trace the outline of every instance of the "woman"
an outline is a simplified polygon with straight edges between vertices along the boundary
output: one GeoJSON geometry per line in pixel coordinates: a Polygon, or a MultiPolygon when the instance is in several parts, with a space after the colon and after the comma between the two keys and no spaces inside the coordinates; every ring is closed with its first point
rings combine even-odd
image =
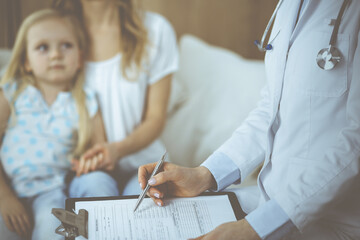
{"type": "MultiPolygon", "coordinates": [[[[57,8],[73,11],[78,17],[87,31],[90,41],[90,50],[85,68],[87,85],[97,91],[109,143],[96,145],[84,155],[95,159],[94,164],[85,164],[85,161],[80,161],[79,174],[93,170],[100,160],[100,166],[108,170],[119,169],[116,175],[120,177],[120,186],[124,184],[129,177],[135,174],[138,166],[157,160],[165,151],[164,146],[157,140],[165,124],[167,104],[169,96],[172,73],[177,70],[178,56],[174,31],[168,21],[158,14],[141,12],[135,0],[106,0],[100,1],[78,0],[55,0],[53,5],[57,8]]],[[[126,190],[123,194],[137,193],[141,188],[128,187],[131,192],[126,190]]],[[[134,179],[137,185],[136,175],[134,179]]]]}

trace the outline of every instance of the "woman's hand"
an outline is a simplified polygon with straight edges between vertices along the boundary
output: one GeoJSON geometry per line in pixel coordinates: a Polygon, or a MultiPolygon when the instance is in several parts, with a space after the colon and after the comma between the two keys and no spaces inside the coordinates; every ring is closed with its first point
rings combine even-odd
{"type": "Polygon", "coordinates": [[[31,222],[28,214],[25,208],[18,198],[12,194],[0,197],[0,210],[3,220],[5,224],[9,230],[15,232],[20,236],[26,238],[31,236],[32,228],[31,222]]]}
{"type": "Polygon", "coordinates": [[[228,240],[260,240],[260,238],[255,231],[245,219],[243,219],[236,222],[231,222],[223,224],[219,226],[212,231],[206,234],[201,236],[194,239],[192,240],[223,240],[221,239],[228,240]]]}
{"type": "Polygon", "coordinates": [[[101,164],[103,160],[103,155],[104,154],[100,153],[94,156],[95,157],[85,159],[84,157],[81,157],[79,161],[79,159],[72,159],[71,166],[72,164],[72,170],[75,171],[77,176],[79,176],[83,174],[87,174],[89,172],[94,171],[98,169],[101,169],[101,164]]]}
{"type": "Polygon", "coordinates": [[[144,189],[148,181],[151,186],[147,194],[153,199],[156,204],[161,206],[164,205],[162,198],[171,196],[184,197],[189,197],[196,196],[208,189],[216,186],[216,183],[211,173],[207,168],[203,167],[189,168],[181,167],[171,163],[165,162],[160,173],[156,174],[152,179],[148,179],[155,167],[156,163],[147,164],[140,167],[138,173],[138,180],[141,188],[144,189]]]}
{"type": "Polygon", "coordinates": [[[114,169],[118,159],[117,149],[115,143],[101,143],[97,144],[87,151],[81,156],[80,160],[74,160],[73,163],[74,167],[73,168],[76,172],[77,176],[88,173],[88,172],[100,169],[111,171],[114,169]]]}

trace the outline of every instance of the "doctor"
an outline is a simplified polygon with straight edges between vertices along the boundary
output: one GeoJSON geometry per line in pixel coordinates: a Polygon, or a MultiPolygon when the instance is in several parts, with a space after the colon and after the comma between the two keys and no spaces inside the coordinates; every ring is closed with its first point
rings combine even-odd
{"type": "MultiPolygon", "coordinates": [[[[189,169],[166,163],[162,172],[148,181],[153,187],[148,192],[158,205],[164,205],[163,198],[171,195],[178,196],[195,196],[208,189],[220,191],[231,184],[242,180],[266,159],[258,178],[257,195],[247,189],[240,189],[238,194],[242,208],[248,215],[242,220],[222,225],[199,239],[304,239],[309,240],[360,239],[360,111],[360,0],[333,0],[284,0],[279,6],[271,35],[268,44],[262,44],[267,50],[265,61],[268,81],[262,92],[262,99],[257,107],[234,133],[232,137],[208,158],[200,167],[189,169]]],[[[139,168],[139,181],[142,189],[145,185],[149,174],[153,169],[155,164],[148,164],[139,168]]]]}

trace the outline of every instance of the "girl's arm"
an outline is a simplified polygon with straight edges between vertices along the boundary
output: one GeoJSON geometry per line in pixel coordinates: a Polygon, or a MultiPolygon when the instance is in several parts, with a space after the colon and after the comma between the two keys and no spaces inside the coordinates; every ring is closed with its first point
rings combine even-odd
{"type": "Polygon", "coordinates": [[[102,167],[108,170],[112,170],[119,159],[136,152],[144,148],[154,141],[155,139],[159,137],[165,125],[167,113],[167,108],[170,91],[172,74],[169,74],[149,87],[146,102],[144,119],[140,125],[126,138],[120,142],[106,143],[99,143],[85,153],[83,157],[86,159],[96,156],[100,156],[102,161],[102,167]]]}
{"type": "MultiPolygon", "coordinates": [[[[30,218],[24,207],[10,187],[7,182],[2,164],[0,163],[0,212],[2,216],[4,222],[8,229],[14,232],[23,237],[30,236],[31,230],[30,218]]],[[[1,112],[0,117],[0,148],[1,146],[4,133],[7,127],[8,120],[10,116],[10,107],[4,95],[2,90],[0,88],[0,108],[1,112]]]]}

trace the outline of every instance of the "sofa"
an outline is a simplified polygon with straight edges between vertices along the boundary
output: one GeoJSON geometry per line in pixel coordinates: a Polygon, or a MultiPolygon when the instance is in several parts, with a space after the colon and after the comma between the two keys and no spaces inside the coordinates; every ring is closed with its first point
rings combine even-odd
{"type": "MultiPolygon", "coordinates": [[[[265,81],[265,71],[263,61],[245,59],[237,54],[226,49],[210,45],[203,41],[191,35],[184,35],[179,42],[180,63],[179,70],[174,76],[169,103],[167,123],[161,137],[168,151],[171,161],[179,165],[191,167],[197,166],[215,151],[222,143],[226,141],[256,105],[260,97],[260,90],[265,81]]],[[[11,52],[3,48],[0,52],[0,69],[4,69],[10,57],[11,52]]],[[[253,172],[240,186],[251,185],[256,183],[257,170],[253,172]]]]}
{"type": "MultiPolygon", "coordinates": [[[[170,155],[171,161],[183,166],[198,166],[231,136],[233,132],[247,116],[251,110],[255,108],[260,97],[260,91],[265,82],[265,73],[264,62],[259,60],[248,60],[233,52],[219,47],[213,46],[191,35],[184,35],[179,42],[180,59],[179,70],[174,76],[167,123],[162,135],[162,139],[170,155]]],[[[256,184],[257,170],[240,185],[256,184]]]]}

